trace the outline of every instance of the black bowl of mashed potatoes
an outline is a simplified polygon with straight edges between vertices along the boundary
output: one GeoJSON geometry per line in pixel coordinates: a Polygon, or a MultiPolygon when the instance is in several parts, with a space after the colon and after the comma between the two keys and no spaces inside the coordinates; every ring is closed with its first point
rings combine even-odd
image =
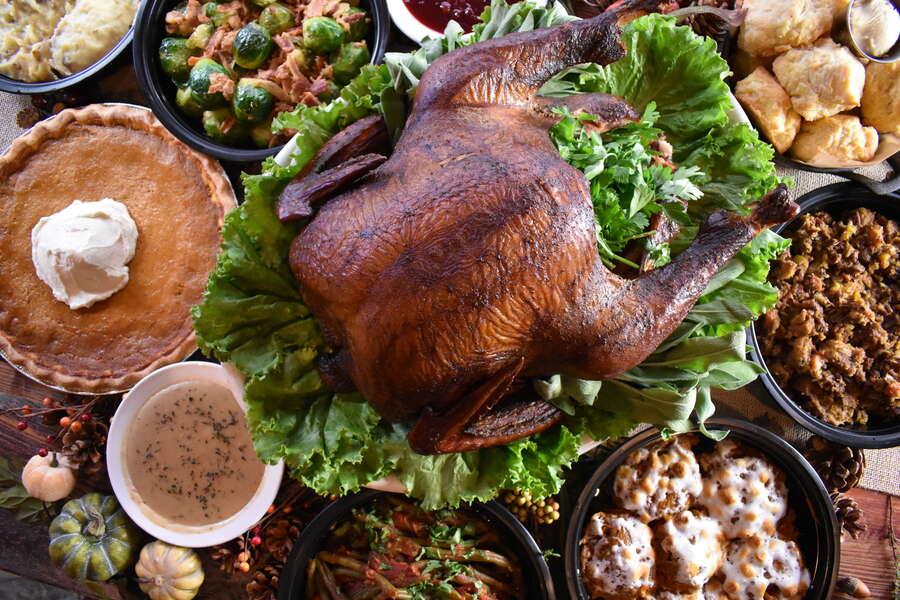
{"type": "Polygon", "coordinates": [[[117,59],[131,44],[133,33],[132,25],[140,0],[48,0],[38,3],[21,0],[8,0],[0,4],[0,90],[13,93],[34,94],[53,92],[78,84],[98,74],[117,59]]]}
{"type": "Polygon", "coordinates": [[[752,359],[765,369],[760,380],[778,405],[803,427],[831,441],[864,449],[900,446],[900,318],[895,309],[900,297],[900,194],[878,195],[854,183],[838,183],[818,189],[798,199],[801,210],[795,219],[774,229],[778,234],[795,239],[791,247],[774,262],[768,281],[781,290],[777,305],[747,330],[752,359]]]}
{"type": "Polygon", "coordinates": [[[627,440],[600,465],[582,491],[570,519],[563,555],[569,594],[573,600],[626,600],[650,597],[662,600],[717,598],[723,600],[769,596],[795,600],[830,599],[839,567],[839,531],[831,500],[811,465],[789,444],[765,428],[741,420],[717,418],[706,421],[706,428],[715,435],[730,432],[722,441],[714,441],[695,430],[664,440],[656,429],[648,429],[627,440]]]}

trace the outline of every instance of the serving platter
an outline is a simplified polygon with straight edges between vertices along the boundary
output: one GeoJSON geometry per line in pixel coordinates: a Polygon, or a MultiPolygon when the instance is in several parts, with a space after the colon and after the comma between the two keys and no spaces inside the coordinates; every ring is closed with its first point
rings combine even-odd
{"type": "MultiPolygon", "coordinates": [[[[578,454],[586,455],[585,459],[575,467],[561,493],[561,520],[555,525],[548,527],[530,523],[529,528],[542,548],[568,551],[561,542],[567,532],[564,523],[569,515],[571,504],[567,499],[578,494],[586,480],[584,470],[594,465],[605,457],[611,444],[600,447],[600,443],[584,437],[579,445],[578,454]]],[[[225,588],[237,586],[242,588],[247,578],[237,571],[224,575],[218,571],[208,571],[212,587],[201,592],[199,598],[210,597],[224,598],[241,597],[241,592],[231,589],[224,593],[221,583],[225,588]]],[[[404,486],[396,476],[388,476],[378,481],[372,482],[366,485],[381,491],[400,492],[406,491],[404,486]]],[[[230,365],[226,365],[230,383],[238,389],[242,389],[246,383],[242,375],[230,365]]],[[[733,111],[730,117],[733,122],[747,122],[747,118],[732,96],[733,111]]],[[[290,149],[290,144],[277,156],[276,161],[283,166],[287,166],[290,149]]],[[[561,561],[550,561],[558,581],[563,581],[561,573],[561,561]]],[[[19,385],[31,390],[40,390],[38,386],[28,383],[19,385]]],[[[42,427],[38,426],[30,429],[27,435],[31,435],[35,430],[42,431],[42,427]]]]}

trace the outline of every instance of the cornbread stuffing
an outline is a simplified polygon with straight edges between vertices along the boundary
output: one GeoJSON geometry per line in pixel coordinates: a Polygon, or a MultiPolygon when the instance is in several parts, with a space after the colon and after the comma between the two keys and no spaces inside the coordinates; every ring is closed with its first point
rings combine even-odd
{"type": "Polygon", "coordinates": [[[708,450],[697,452],[708,444],[688,434],[634,451],[616,470],[612,500],[621,508],[592,515],[579,545],[582,580],[592,599],[617,600],[799,600],[809,587],[810,576],[795,540],[794,512],[789,509],[785,475],[756,450],[728,438],[708,450]],[[673,465],[679,465],[677,477],[672,480],[673,465]],[[662,491],[680,490],[678,497],[662,491]],[[640,490],[635,497],[627,490],[640,490]]]}
{"type": "Polygon", "coordinates": [[[799,226],[790,236],[794,240],[791,248],[777,259],[769,279],[781,291],[777,305],[763,318],[759,338],[762,352],[774,377],[786,392],[815,416],[835,426],[865,426],[873,415],[884,421],[896,421],[900,415],[900,232],[898,223],[861,207],[837,219],[826,213],[804,214],[799,226]]]}

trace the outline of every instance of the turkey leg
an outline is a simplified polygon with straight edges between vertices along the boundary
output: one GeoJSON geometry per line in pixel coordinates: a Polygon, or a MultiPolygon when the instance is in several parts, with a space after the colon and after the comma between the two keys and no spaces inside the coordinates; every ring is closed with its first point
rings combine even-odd
{"type": "MultiPolygon", "coordinates": [[[[732,257],[763,229],[788,220],[797,214],[799,207],[791,201],[786,186],[782,184],[760,201],[748,218],[724,211],[716,211],[704,220],[697,236],[690,246],[666,266],[644,273],[632,280],[619,280],[618,289],[612,294],[596,291],[585,296],[586,309],[595,316],[582,333],[586,351],[567,374],[588,379],[602,379],[614,377],[640,363],[682,322],[714,274],[732,257]]],[[[610,289],[610,274],[598,260],[594,290],[610,289]]]]}

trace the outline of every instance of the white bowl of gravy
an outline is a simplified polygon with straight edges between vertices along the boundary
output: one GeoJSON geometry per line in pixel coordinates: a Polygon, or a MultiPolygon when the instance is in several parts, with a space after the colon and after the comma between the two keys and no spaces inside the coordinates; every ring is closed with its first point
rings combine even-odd
{"type": "Polygon", "coordinates": [[[262,518],[275,498],[283,475],[284,464],[266,465],[257,459],[247,426],[240,379],[221,365],[204,362],[182,362],[159,369],[141,380],[124,398],[111,421],[106,451],[108,471],[114,492],[121,505],[134,522],[149,534],[165,542],[186,547],[206,547],[222,543],[240,535],[262,518]]]}

